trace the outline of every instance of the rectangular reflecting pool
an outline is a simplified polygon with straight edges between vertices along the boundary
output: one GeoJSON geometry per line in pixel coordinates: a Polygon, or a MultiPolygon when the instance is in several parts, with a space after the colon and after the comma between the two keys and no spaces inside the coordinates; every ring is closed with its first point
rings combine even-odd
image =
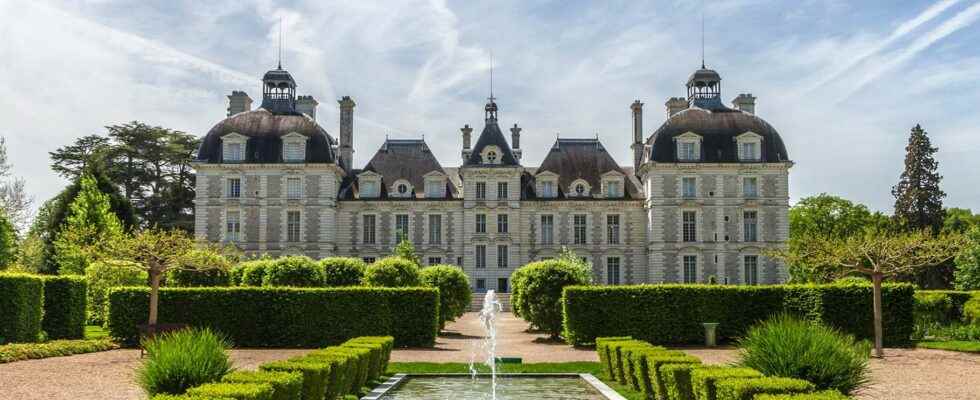
{"type": "MultiPolygon", "coordinates": [[[[505,375],[497,377],[497,400],[526,400],[530,399],[551,400],[605,400],[622,398],[592,376],[571,374],[563,375],[530,375],[505,375]]],[[[491,400],[491,377],[481,375],[475,378],[465,375],[402,375],[395,377],[370,395],[363,399],[370,400],[491,400]]]]}

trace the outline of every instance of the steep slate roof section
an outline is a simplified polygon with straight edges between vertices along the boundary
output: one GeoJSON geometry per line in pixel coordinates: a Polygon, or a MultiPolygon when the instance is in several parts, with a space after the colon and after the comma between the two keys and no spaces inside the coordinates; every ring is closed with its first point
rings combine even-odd
{"type": "MultiPolygon", "coordinates": [[[[372,171],[382,176],[382,197],[387,197],[387,188],[398,180],[403,179],[411,183],[417,196],[424,194],[424,175],[434,171],[446,173],[427,145],[424,140],[414,139],[402,139],[398,140],[388,139],[375,154],[363,170],[357,172],[372,171]]],[[[447,179],[447,197],[454,197],[456,190],[450,179],[447,179]]]]}
{"type": "Polygon", "coordinates": [[[624,175],[626,198],[640,198],[640,191],[630,178],[631,173],[621,168],[606,150],[598,139],[558,139],[550,150],[540,167],[535,170],[534,175],[536,176],[546,171],[559,175],[559,197],[565,197],[565,191],[575,180],[582,179],[589,183],[591,189],[590,194],[601,194],[601,187],[602,175],[612,171],[616,171],[624,175]]]}
{"type": "Polygon", "coordinates": [[[464,165],[467,166],[487,165],[482,163],[481,154],[485,147],[491,145],[495,145],[501,149],[501,160],[500,164],[493,164],[496,166],[518,166],[519,163],[513,154],[511,148],[499,127],[496,120],[491,118],[487,120],[484,128],[473,149],[472,153],[469,158],[465,161],[464,165]]]}
{"type": "Polygon", "coordinates": [[[702,136],[702,163],[739,163],[736,137],[750,131],[762,136],[761,162],[781,162],[790,160],[785,146],[779,134],[769,123],[755,115],[738,110],[720,107],[707,110],[693,106],[670,117],[646,142],[651,148],[645,156],[646,161],[669,163],[678,162],[674,138],[689,131],[702,136]]]}
{"type": "Polygon", "coordinates": [[[334,140],[327,132],[308,116],[296,113],[282,114],[275,114],[265,109],[260,109],[239,113],[223,120],[214,126],[203,139],[197,154],[197,161],[212,163],[222,163],[222,144],[221,137],[231,133],[235,133],[248,137],[246,145],[244,163],[283,163],[281,137],[294,132],[308,137],[306,163],[333,163],[337,161],[332,146],[334,140]]]}

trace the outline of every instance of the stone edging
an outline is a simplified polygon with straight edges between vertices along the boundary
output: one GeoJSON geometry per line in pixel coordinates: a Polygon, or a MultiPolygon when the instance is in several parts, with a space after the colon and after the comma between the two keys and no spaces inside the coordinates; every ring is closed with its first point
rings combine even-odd
{"type": "MultiPolygon", "coordinates": [[[[498,374],[497,377],[537,377],[541,378],[552,377],[562,377],[564,378],[577,376],[584,380],[604,397],[609,400],[626,400],[626,398],[616,392],[592,374],[556,373],[528,373],[526,374],[498,374]]],[[[396,374],[364,396],[359,400],[379,400],[386,394],[397,387],[406,380],[409,376],[430,377],[447,377],[470,376],[470,374],[460,373],[455,374],[451,373],[445,374],[396,374]]],[[[487,374],[478,374],[478,376],[487,376],[487,374]]]]}

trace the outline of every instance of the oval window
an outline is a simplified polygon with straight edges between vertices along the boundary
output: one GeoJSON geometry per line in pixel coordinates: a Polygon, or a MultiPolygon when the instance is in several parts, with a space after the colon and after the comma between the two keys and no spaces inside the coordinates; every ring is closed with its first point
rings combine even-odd
{"type": "Polygon", "coordinates": [[[406,194],[407,192],[407,185],[403,184],[399,184],[397,187],[397,192],[400,194],[406,194]]]}
{"type": "Polygon", "coordinates": [[[497,158],[497,155],[495,151],[491,151],[487,153],[487,156],[488,162],[493,163],[495,163],[497,158]]]}
{"type": "Polygon", "coordinates": [[[576,194],[580,196],[584,195],[585,191],[585,188],[583,184],[578,184],[575,189],[576,194]]]}

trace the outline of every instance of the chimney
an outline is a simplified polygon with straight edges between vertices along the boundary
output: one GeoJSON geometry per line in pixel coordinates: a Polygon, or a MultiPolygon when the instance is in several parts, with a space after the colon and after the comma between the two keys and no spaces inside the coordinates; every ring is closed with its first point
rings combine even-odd
{"type": "Polygon", "coordinates": [[[665,104],[667,113],[667,117],[669,118],[677,113],[686,109],[689,107],[689,100],[679,97],[672,97],[667,100],[665,104]]]}
{"type": "Polygon", "coordinates": [[[243,112],[251,110],[252,99],[243,91],[233,91],[231,95],[228,96],[229,101],[228,116],[231,116],[243,112]]]}
{"type": "Polygon", "coordinates": [[[638,100],[635,100],[630,107],[632,111],[633,123],[633,142],[631,146],[634,154],[634,171],[638,171],[641,161],[642,163],[643,141],[643,129],[642,122],[643,118],[642,111],[643,103],[638,100]]]}
{"type": "Polygon", "coordinates": [[[734,99],[733,99],[732,103],[736,109],[746,112],[746,113],[755,114],[755,109],[756,97],[749,93],[747,94],[740,94],[734,99]]]}
{"type": "Polygon", "coordinates": [[[302,114],[305,114],[312,118],[315,122],[316,118],[316,109],[319,103],[312,96],[307,95],[303,96],[298,96],[296,103],[296,111],[302,114]]]}
{"type": "Polygon", "coordinates": [[[515,123],[513,127],[510,130],[512,134],[512,145],[513,153],[516,159],[519,160],[521,159],[522,152],[520,148],[520,132],[523,130],[515,123]]]}
{"type": "Polygon", "coordinates": [[[461,130],[463,138],[463,145],[462,156],[465,162],[469,157],[471,153],[471,134],[473,130],[467,123],[461,130]]]}
{"type": "Polygon", "coordinates": [[[354,150],[352,145],[353,125],[353,110],[356,105],[354,101],[348,96],[344,96],[338,101],[340,109],[340,142],[339,147],[340,159],[340,163],[343,168],[352,169],[352,159],[354,150]]]}

